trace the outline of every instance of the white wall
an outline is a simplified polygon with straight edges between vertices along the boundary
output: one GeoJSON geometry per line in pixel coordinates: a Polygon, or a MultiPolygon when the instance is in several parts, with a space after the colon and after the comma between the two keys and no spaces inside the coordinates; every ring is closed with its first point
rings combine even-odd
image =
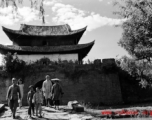
{"type": "Polygon", "coordinates": [[[46,57],[50,59],[52,61],[58,61],[59,59],[62,60],[69,60],[67,61],[71,60],[74,61],[78,60],[78,54],[58,54],[44,55],[38,54],[40,55],[18,55],[18,58],[22,60],[25,60],[23,61],[30,63],[28,62],[33,62],[42,58],[46,57]]]}

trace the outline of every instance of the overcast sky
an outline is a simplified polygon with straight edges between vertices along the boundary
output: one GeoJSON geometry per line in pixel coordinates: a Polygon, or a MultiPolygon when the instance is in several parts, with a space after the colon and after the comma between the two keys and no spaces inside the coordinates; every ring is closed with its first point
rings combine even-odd
{"type": "MultiPolygon", "coordinates": [[[[127,52],[117,44],[121,37],[122,32],[122,28],[120,27],[115,27],[115,25],[121,25],[124,20],[119,18],[115,15],[113,13],[117,8],[113,6],[112,2],[114,1],[112,0],[45,0],[44,2],[46,25],[53,25],[68,24],[70,25],[72,29],[79,29],[83,27],[87,26],[87,29],[80,41],[79,44],[87,43],[92,41],[95,40],[95,43],[88,55],[84,60],[88,60],[88,59],[92,60],[96,59],[113,58],[120,57],[124,55],[127,55],[127,52]]],[[[23,5],[18,8],[18,14],[12,14],[12,7],[4,8],[0,8],[0,26],[4,26],[13,29],[19,29],[20,24],[24,24],[22,23],[33,25],[42,25],[42,21],[40,20],[38,16],[39,12],[36,10],[31,10],[29,0],[24,0],[23,5]]],[[[13,44],[2,30],[2,28],[0,28],[0,44],[8,45],[13,44]]]]}

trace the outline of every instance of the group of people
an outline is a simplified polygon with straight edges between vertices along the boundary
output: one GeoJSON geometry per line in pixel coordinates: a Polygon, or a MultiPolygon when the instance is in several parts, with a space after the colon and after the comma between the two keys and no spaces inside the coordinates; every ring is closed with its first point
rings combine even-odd
{"type": "MultiPolygon", "coordinates": [[[[32,114],[31,114],[32,112],[34,116],[35,114],[35,109],[36,111],[36,116],[38,116],[38,112],[39,112],[39,116],[41,119],[42,115],[42,109],[43,101],[45,101],[45,105],[48,106],[55,105],[55,109],[59,109],[60,99],[63,94],[61,86],[59,85],[59,81],[61,81],[57,78],[53,79],[50,80],[50,76],[48,75],[45,76],[46,80],[43,82],[42,89],[36,86],[36,92],[34,89],[35,87],[32,85],[29,86],[29,90],[30,89],[27,95],[27,102],[29,106],[28,110],[28,114],[30,118],[32,114]]],[[[9,88],[7,92],[6,100],[8,100],[8,104],[11,110],[13,118],[15,119],[15,115],[17,107],[18,107],[18,102],[19,104],[20,109],[22,106],[23,92],[24,94],[23,89],[24,85],[20,78],[18,82],[18,84],[17,85],[17,80],[16,78],[12,78],[12,84],[9,88]]]]}

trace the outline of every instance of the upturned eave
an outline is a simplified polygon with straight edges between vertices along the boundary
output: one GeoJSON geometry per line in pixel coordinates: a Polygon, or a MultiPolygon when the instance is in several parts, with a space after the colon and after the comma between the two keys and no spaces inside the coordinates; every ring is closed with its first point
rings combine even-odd
{"type": "Polygon", "coordinates": [[[92,41],[92,42],[85,44],[74,45],[58,46],[46,46],[40,47],[34,46],[36,47],[26,46],[22,46],[8,45],[4,45],[0,44],[0,53],[3,54],[7,54],[9,52],[13,54],[16,53],[19,55],[41,54],[67,54],[76,53],[81,54],[82,58],[84,58],[89,52],[94,44],[95,41],[92,41]]]}

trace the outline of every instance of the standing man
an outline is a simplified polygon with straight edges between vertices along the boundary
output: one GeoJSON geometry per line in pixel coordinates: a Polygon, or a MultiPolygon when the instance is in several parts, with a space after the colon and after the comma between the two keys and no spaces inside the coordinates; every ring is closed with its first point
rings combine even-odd
{"type": "Polygon", "coordinates": [[[51,92],[52,92],[52,99],[54,103],[55,107],[56,110],[56,107],[59,111],[60,100],[63,94],[64,94],[60,85],[59,86],[59,81],[61,81],[57,78],[55,78],[51,80],[54,81],[54,84],[53,84],[51,92]]]}
{"type": "Polygon", "coordinates": [[[8,100],[8,104],[12,112],[13,118],[14,119],[15,119],[15,115],[18,104],[18,96],[19,94],[19,99],[21,99],[21,94],[18,84],[17,86],[17,82],[16,78],[12,78],[12,84],[9,88],[7,92],[6,100],[8,100]]]}
{"type": "Polygon", "coordinates": [[[47,74],[45,78],[47,79],[43,82],[42,89],[45,99],[46,103],[46,106],[51,105],[49,103],[51,91],[52,86],[52,82],[51,82],[49,74],[48,76],[47,74]]]}

